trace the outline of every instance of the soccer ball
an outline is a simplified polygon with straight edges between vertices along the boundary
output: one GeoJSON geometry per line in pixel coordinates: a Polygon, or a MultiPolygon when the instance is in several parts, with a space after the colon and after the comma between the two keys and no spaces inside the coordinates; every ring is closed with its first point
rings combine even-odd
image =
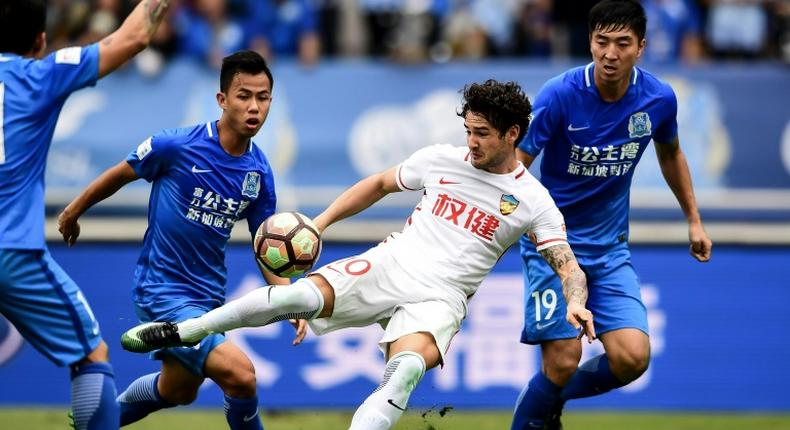
{"type": "Polygon", "coordinates": [[[319,257],[322,245],[318,229],[309,217],[297,212],[281,212],[273,215],[266,219],[257,229],[254,241],[254,248],[256,259],[265,269],[277,276],[291,278],[300,276],[311,269],[319,257]]]}

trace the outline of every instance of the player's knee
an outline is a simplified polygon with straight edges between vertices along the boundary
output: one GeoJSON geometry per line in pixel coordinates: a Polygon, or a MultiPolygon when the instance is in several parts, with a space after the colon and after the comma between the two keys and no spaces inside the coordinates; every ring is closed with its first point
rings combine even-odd
{"type": "Polygon", "coordinates": [[[630,348],[623,349],[614,354],[608,353],[611,368],[613,373],[623,382],[630,382],[636,379],[646,371],[649,365],[650,356],[648,348],[630,348]]]}
{"type": "Polygon", "coordinates": [[[573,355],[565,354],[567,355],[560,355],[551,361],[544,364],[545,368],[545,373],[548,378],[554,382],[562,385],[569,380],[576,371],[579,364],[579,359],[573,355]]]}
{"type": "Polygon", "coordinates": [[[396,388],[405,393],[411,393],[422,378],[426,370],[426,365],[425,361],[421,355],[410,351],[405,351],[395,355],[389,360],[388,365],[387,373],[397,370],[399,377],[392,382],[396,384],[396,388]]]}
{"type": "Polygon", "coordinates": [[[222,389],[225,394],[231,397],[242,398],[251,397],[256,394],[256,377],[254,369],[251,364],[248,366],[240,366],[229,369],[217,377],[215,381],[222,389]]]}
{"type": "Polygon", "coordinates": [[[89,354],[81,360],[74,364],[79,365],[83,365],[93,363],[100,363],[109,361],[109,350],[107,344],[102,340],[99,345],[89,354]]]}
{"type": "Polygon", "coordinates": [[[198,387],[184,386],[178,386],[176,387],[159,387],[161,397],[168,402],[175,405],[188,405],[194,402],[197,398],[199,386],[198,387]]]}
{"type": "Polygon", "coordinates": [[[553,382],[560,385],[565,385],[576,371],[578,367],[581,357],[581,348],[580,344],[571,342],[553,342],[543,346],[543,366],[544,374],[553,382]]]}

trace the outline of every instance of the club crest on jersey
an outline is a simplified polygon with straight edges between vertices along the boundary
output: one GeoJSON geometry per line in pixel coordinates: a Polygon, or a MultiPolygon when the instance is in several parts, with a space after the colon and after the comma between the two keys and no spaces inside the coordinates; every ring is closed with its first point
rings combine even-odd
{"type": "Polygon", "coordinates": [[[652,133],[652,124],[648,112],[638,112],[630,116],[628,127],[630,138],[639,138],[651,135],[652,133]]]}
{"type": "Polygon", "coordinates": [[[245,177],[242,187],[242,195],[253,199],[257,198],[260,190],[260,177],[259,173],[255,172],[248,172],[245,177]]]}
{"type": "Polygon", "coordinates": [[[504,215],[510,215],[515,211],[518,206],[520,202],[512,195],[508,195],[502,194],[500,201],[500,212],[504,215]]]}

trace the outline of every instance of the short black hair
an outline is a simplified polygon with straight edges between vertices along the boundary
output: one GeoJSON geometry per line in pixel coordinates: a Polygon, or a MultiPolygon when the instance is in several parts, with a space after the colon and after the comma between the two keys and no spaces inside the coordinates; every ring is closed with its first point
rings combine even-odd
{"type": "Polygon", "coordinates": [[[272,90],[274,83],[272,74],[264,58],[256,52],[249,50],[243,50],[234,53],[224,58],[223,59],[220,76],[220,89],[223,94],[227,92],[236,74],[243,73],[254,75],[265,73],[269,80],[272,90]]]}
{"type": "Polygon", "coordinates": [[[474,83],[466,85],[461,91],[464,100],[460,111],[456,113],[464,119],[467,113],[472,112],[485,118],[498,132],[500,137],[515,124],[521,128],[514,144],[518,144],[525,134],[530,122],[530,115],[532,110],[531,103],[519,84],[512,82],[501,83],[490,78],[483,83],[474,83]]]}
{"type": "Polygon", "coordinates": [[[632,30],[636,33],[639,43],[643,40],[645,36],[647,20],[643,6],[637,0],[603,0],[595,5],[590,11],[588,23],[590,37],[595,30],[602,31],[613,31],[632,30]]]}
{"type": "Polygon", "coordinates": [[[45,31],[46,21],[46,6],[43,0],[0,0],[0,52],[12,53],[22,55],[29,53],[34,48],[36,40],[39,34],[45,31]]]}

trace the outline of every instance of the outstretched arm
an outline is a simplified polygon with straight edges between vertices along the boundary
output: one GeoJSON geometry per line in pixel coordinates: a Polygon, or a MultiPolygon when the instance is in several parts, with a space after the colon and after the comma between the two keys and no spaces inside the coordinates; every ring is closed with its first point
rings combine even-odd
{"type": "Polygon", "coordinates": [[[566,317],[567,321],[580,331],[579,338],[586,335],[591,343],[596,337],[592,313],[585,308],[588,295],[585,274],[581,269],[569,245],[563,243],[543,249],[540,253],[560,278],[567,308],[566,317]]]}
{"type": "Polygon", "coordinates": [[[711,258],[712,243],[704,229],[698,210],[686,159],[679,145],[677,137],[672,143],[660,143],[656,142],[655,146],[658,159],[663,176],[679,203],[688,223],[688,230],[690,245],[690,254],[699,261],[706,262],[711,258]]]}
{"type": "Polygon", "coordinates": [[[115,70],[149,45],[153,35],[164,17],[170,5],[170,0],[142,0],[122,24],[120,28],[103,39],[99,45],[99,78],[103,77],[115,70]]]}
{"type": "Polygon", "coordinates": [[[125,160],[104,172],[97,178],[58,215],[58,229],[65,241],[70,246],[74,245],[80,233],[80,227],[78,221],[79,217],[92,206],[117,192],[120,188],[138,178],[137,174],[125,160]]]}
{"type": "Polygon", "coordinates": [[[396,170],[397,166],[384,171],[370,176],[360,181],[345,191],[324,211],[314,219],[316,225],[322,233],[329,225],[358,213],[367,208],[388,194],[400,191],[395,181],[396,170]]]}

